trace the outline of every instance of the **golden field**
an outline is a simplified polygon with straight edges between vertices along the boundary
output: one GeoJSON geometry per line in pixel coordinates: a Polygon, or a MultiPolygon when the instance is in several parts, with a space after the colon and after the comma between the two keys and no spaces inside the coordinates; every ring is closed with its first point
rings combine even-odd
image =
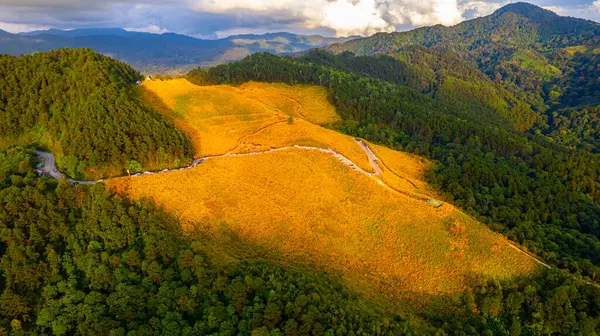
{"type": "Polygon", "coordinates": [[[350,159],[366,170],[370,169],[367,159],[351,138],[323,128],[317,125],[334,123],[340,120],[334,108],[328,100],[325,88],[313,86],[294,86],[251,82],[235,87],[225,85],[205,86],[197,86],[183,79],[164,81],[156,80],[143,82],[142,93],[151,105],[163,113],[172,117],[176,125],[188,133],[196,150],[196,157],[224,154],[230,152],[258,151],[273,148],[298,144],[313,145],[332,148],[350,159]],[[294,122],[288,123],[288,116],[294,117],[294,122]]]}
{"type": "MultiPolygon", "coordinates": [[[[379,184],[377,179],[352,170],[328,154],[302,149],[290,149],[257,155],[212,158],[192,169],[168,173],[110,180],[106,183],[113,190],[135,199],[150,199],[176,216],[190,233],[198,228],[209,229],[217,238],[224,230],[269,251],[264,257],[280,263],[315,266],[321,270],[338,274],[349,284],[367,293],[421,304],[430,295],[458,293],[466,288],[470,277],[480,275],[502,278],[515,276],[532,270],[536,267],[533,261],[510,246],[502,236],[492,233],[483,225],[446,203],[437,210],[422,200],[401,194],[379,184]]],[[[423,167],[427,164],[412,156],[395,151],[381,156],[400,159],[403,167],[423,167]]],[[[417,184],[424,187],[419,168],[408,168],[404,174],[417,184]]],[[[225,246],[226,250],[234,251],[239,246],[225,246]]],[[[378,154],[386,152],[378,147],[378,154]]],[[[420,189],[410,192],[424,192],[420,189]]]]}
{"type": "Polygon", "coordinates": [[[109,188],[137,200],[148,199],[177,216],[187,232],[207,231],[217,239],[217,246],[227,254],[260,256],[275,262],[295,266],[309,266],[339,275],[348,283],[364,293],[398,302],[425,303],[430,296],[460,293],[474,276],[513,277],[536,269],[535,261],[510,245],[504,237],[491,232],[483,225],[447,203],[437,209],[424,201],[437,196],[422,176],[433,165],[421,157],[370,144],[368,146],[378,158],[381,175],[372,176],[353,170],[330,154],[298,148],[264,152],[270,149],[297,145],[333,149],[367,172],[375,172],[365,152],[353,138],[320,126],[338,122],[340,118],[328,100],[326,91],[319,87],[249,82],[240,86],[197,86],[183,79],[164,81],[146,81],[141,89],[144,98],[163,113],[170,116],[192,138],[197,157],[228,154],[260,153],[256,155],[212,157],[192,169],[160,174],[121,178],[107,181],[109,188]]]}

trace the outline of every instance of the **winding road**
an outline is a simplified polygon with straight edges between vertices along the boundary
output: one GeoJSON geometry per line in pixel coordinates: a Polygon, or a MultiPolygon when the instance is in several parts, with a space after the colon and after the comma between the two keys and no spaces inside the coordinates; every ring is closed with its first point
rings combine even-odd
{"type": "MultiPolygon", "coordinates": [[[[187,167],[172,169],[165,169],[160,171],[139,173],[132,175],[134,177],[142,175],[157,174],[162,174],[172,172],[185,170],[193,168],[206,160],[227,157],[231,157],[257,155],[278,151],[293,149],[315,150],[329,154],[333,156],[341,162],[352,169],[368,176],[377,176],[383,173],[377,162],[379,160],[366,144],[363,140],[354,139],[363,150],[367,156],[370,163],[375,173],[368,172],[361,168],[355,163],[341,154],[331,149],[327,148],[294,145],[274,148],[264,151],[244,153],[228,153],[220,155],[208,156],[196,159],[187,167]]],[[[53,153],[35,150],[35,154],[42,159],[43,163],[42,169],[44,173],[55,179],[59,180],[63,178],[63,174],[57,169],[53,153]]],[[[68,181],[74,184],[94,184],[105,180],[90,181],[82,180],[75,180],[69,178],[68,181]]],[[[381,180],[378,179],[379,183],[382,184],[381,180]]]]}
{"type": "MultiPolygon", "coordinates": [[[[387,189],[393,193],[421,201],[426,201],[431,198],[419,195],[415,195],[409,192],[399,190],[389,185],[377,176],[380,176],[383,172],[378,163],[380,161],[364,141],[354,138],[357,143],[363,150],[367,156],[370,164],[374,171],[373,173],[366,171],[350,160],[341,154],[331,149],[298,145],[281,147],[259,152],[239,153],[240,154],[228,153],[220,155],[202,157],[194,160],[189,166],[175,169],[165,169],[161,171],[138,173],[131,176],[133,177],[154,174],[160,174],[191,169],[207,160],[225,157],[234,157],[266,154],[272,152],[293,149],[300,149],[320,151],[331,155],[350,168],[356,171],[366,175],[376,180],[378,184],[387,189]]],[[[35,154],[39,156],[43,161],[43,171],[51,177],[58,180],[62,179],[63,175],[57,168],[55,164],[55,159],[52,153],[35,150],[35,154]]],[[[548,268],[552,267],[511,242],[507,238],[506,242],[512,247],[544,267],[548,268]]],[[[75,184],[93,184],[105,181],[104,180],[90,181],[83,181],[68,179],[69,182],[75,184]]],[[[497,234],[485,225],[483,226],[493,234],[497,234]]]]}

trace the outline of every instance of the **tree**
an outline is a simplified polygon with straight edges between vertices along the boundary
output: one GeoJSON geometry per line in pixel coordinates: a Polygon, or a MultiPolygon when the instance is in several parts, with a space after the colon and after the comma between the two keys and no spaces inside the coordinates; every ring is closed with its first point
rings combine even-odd
{"type": "Polygon", "coordinates": [[[128,160],[126,164],[126,169],[128,172],[129,173],[135,173],[140,172],[143,168],[141,164],[135,160],[131,159],[132,160],[128,160]]]}

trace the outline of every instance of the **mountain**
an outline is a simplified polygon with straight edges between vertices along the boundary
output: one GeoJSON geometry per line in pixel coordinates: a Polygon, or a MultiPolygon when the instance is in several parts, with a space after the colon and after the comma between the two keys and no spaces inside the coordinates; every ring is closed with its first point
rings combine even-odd
{"type": "Polygon", "coordinates": [[[18,57],[0,55],[0,304],[0,330],[2,334],[111,335],[563,335],[596,335],[600,333],[600,288],[591,284],[600,270],[599,156],[582,151],[568,151],[462,114],[438,99],[403,85],[310,62],[264,53],[190,74],[226,86],[198,87],[182,79],[149,81],[134,87],[141,75],[128,66],[87,49],[69,49],[18,57]],[[183,132],[202,141],[193,147],[202,151],[221,147],[223,157],[213,156],[190,169],[111,179],[90,185],[57,181],[34,173],[32,168],[39,162],[31,153],[35,146],[46,145],[58,156],[60,169],[89,172],[90,164],[113,158],[122,170],[123,160],[134,158],[145,166],[190,146],[180,137],[183,132]],[[553,263],[585,276],[549,266],[454,207],[451,202],[553,263]],[[425,177],[440,191],[446,202],[432,201],[425,177]],[[380,147],[352,137],[363,137],[391,148],[380,147]],[[228,146],[222,139],[237,139],[242,146],[228,146]],[[164,115],[150,109],[145,100],[149,98],[164,115]],[[230,86],[251,80],[276,82],[230,86]],[[280,82],[314,84],[322,87],[285,85],[280,82]],[[30,147],[10,146],[14,139],[30,147]],[[316,125],[323,123],[347,135],[316,125]],[[373,174],[358,167],[372,167],[373,174]]]}
{"type": "Polygon", "coordinates": [[[501,86],[519,100],[531,106],[538,116],[537,123],[530,130],[546,135],[554,141],[571,148],[580,147],[600,153],[600,125],[596,111],[600,101],[600,85],[597,79],[600,74],[600,24],[592,21],[560,16],[552,12],[527,3],[518,3],[505,6],[488,16],[466,21],[452,27],[436,26],[420,28],[409,32],[385,33],[328,46],[323,49],[336,54],[350,52],[358,56],[389,55],[404,64],[412,64],[422,76],[428,71],[438,78],[447,78],[449,74],[456,73],[457,62],[451,62],[441,67],[438,63],[418,61],[416,65],[413,57],[415,46],[419,46],[422,54],[454,54],[464,63],[470,63],[491,82],[501,86]],[[579,116],[575,121],[564,120],[575,113],[579,116]]]}
{"type": "Polygon", "coordinates": [[[135,93],[136,82],[144,78],[139,73],[129,66],[88,49],[62,49],[44,53],[16,57],[4,55],[0,56],[0,135],[3,144],[15,144],[28,145],[34,143],[51,149],[56,155],[59,168],[73,178],[97,178],[121,173],[130,159],[149,169],[177,165],[181,162],[191,161],[190,144],[186,136],[141,101],[135,93]]]}
{"type": "Polygon", "coordinates": [[[57,36],[69,37],[92,36],[128,36],[150,34],[150,33],[135,32],[131,32],[124,29],[118,28],[89,28],[69,30],[63,30],[51,28],[53,29],[41,30],[19,33],[19,35],[24,36],[56,35],[57,36]]]}
{"type": "Polygon", "coordinates": [[[315,35],[298,35],[287,33],[273,33],[261,35],[238,35],[216,40],[204,40],[172,33],[157,34],[128,31],[117,28],[92,28],[88,29],[62,30],[54,29],[35,31],[18,34],[11,34],[4,31],[0,32],[0,53],[12,55],[27,54],[61,48],[89,48],[128,63],[137,69],[151,74],[191,68],[195,66],[216,64],[240,59],[252,53],[262,51],[280,54],[300,51],[323,46],[333,43],[347,41],[354,37],[342,38],[331,38],[315,35]]]}

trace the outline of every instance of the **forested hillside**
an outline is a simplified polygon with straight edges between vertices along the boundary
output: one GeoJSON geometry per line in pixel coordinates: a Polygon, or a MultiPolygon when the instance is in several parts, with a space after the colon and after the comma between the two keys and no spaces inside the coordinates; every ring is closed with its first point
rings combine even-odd
{"type": "Polygon", "coordinates": [[[209,69],[191,71],[187,77],[195,83],[240,83],[250,80],[316,84],[329,88],[338,111],[346,121],[338,127],[342,131],[393,147],[429,157],[437,161],[437,169],[430,175],[430,181],[439,187],[449,200],[475,215],[494,229],[519,242],[548,261],[595,278],[598,274],[600,263],[600,158],[586,151],[573,151],[552,144],[540,137],[524,135],[469,118],[463,111],[457,111],[414,90],[372,78],[363,77],[309,62],[265,54],[255,54],[242,61],[209,69]]]}
{"type": "Polygon", "coordinates": [[[519,100],[511,93],[490,79],[478,69],[476,65],[464,60],[454,52],[427,48],[420,46],[411,46],[392,57],[388,55],[379,55],[375,57],[363,56],[356,56],[348,51],[335,56],[322,50],[313,50],[299,58],[303,60],[336,68],[345,71],[369,77],[378,78],[399,85],[408,86],[428,95],[439,101],[468,116],[469,120],[476,120],[480,122],[487,122],[506,129],[529,130],[539,118],[529,105],[519,100]]]}
{"type": "Polygon", "coordinates": [[[58,166],[72,177],[99,177],[107,174],[122,174],[127,161],[135,160],[145,167],[155,168],[180,165],[191,159],[192,149],[186,136],[144,103],[137,95],[134,89],[137,81],[142,79],[141,75],[131,67],[87,49],[64,49],[20,57],[0,56],[0,144],[32,144],[49,147],[57,157],[58,166]]]}
{"type": "MultiPolygon", "coordinates": [[[[525,112],[525,102],[538,114],[537,123],[532,129],[570,147],[584,147],[597,152],[600,135],[592,118],[581,118],[572,125],[556,121],[577,111],[593,108],[599,104],[600,88],[597,78],[600,41],[600,23],[561,16],[533,5],[522,3],[516,3],[505,6],[489,16],[466,21],[452,27],[436,26],[417,29],[409,32],[376,34],[372,36],[326,47],[330,51],[335,53],[350,52],[360,56],[386,54],[402,62],[413,62],[413,68],[420,76],[439,77],[451,76],[457,62],[429,62],[425,56],[427,66],[423,68],[421,59],[414,63],[409,55],[414,54],[415,48],[426,54],[439,54],[448,59],[457,58],[462,62],[472,63],[489,81],[467,81],[480,91],[491,90],[494,86],[490,81],[510,92],[520,103],[520,109],[525,112]]],[[[452,85],[457,90],[456,79],[452,85]]]]}
{"type": "Polygon", "coordinates": [[[145,203],[133,203],[106,192],[102,184],[91,186],[74,185],[38,177],[31,169],[32,158],[19,146],[0,151],[0,271],[0,334],[105,335],[335,335],[373,335],[556,334],[591,335],[600,331],[600,290],[563,271],[547,270],[529,277],[504,281],[474,279],[473,289],[456,299],[440,298],[444,305],[435,305],[417,313],[401,315],[378,308],[376,304],[353,292],[327,274],[279,267],[259,260],[241,260],[217,248],[202,231],[190,236],[182,235],[177,220],[145,203]]]}
{"type": "Polygon", "coordinates": [[[183,237],[176,220],[164,212],[155,210],[147,204],[135,204],[108,194],[101,183],[92,187],[72,185],[63,180],[58,183],[36,175],[19,163],[31,160],[21,148],[13,148],[7,151],[0,150],[0,158],[10,157],[12,164],[3,160],[0,184],[0,328],[0,334],[33,332],[37,334],[70,335],[192,335],[220,334],[225,335],[304,335],[313,334],[364,335],[433,334],[433,328],[397,315],[387,315],[372,307],[339,283],[322,274],[304,273],[279,267],[258,261],[237,261],[227,264],[215,264],[206,237],[183,237]]]}

